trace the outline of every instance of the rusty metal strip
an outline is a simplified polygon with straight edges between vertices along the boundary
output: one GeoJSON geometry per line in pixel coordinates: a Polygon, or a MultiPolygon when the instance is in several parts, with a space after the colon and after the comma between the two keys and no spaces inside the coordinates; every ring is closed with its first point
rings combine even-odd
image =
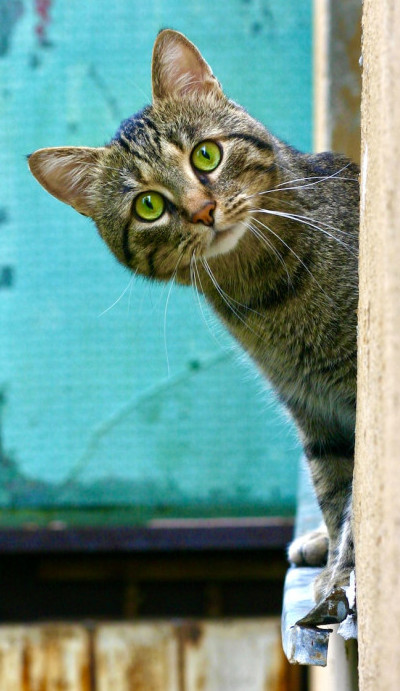
{"type": "Polygon", "coordinates": [[[298,626],[297,622],[305,617],[315,605],[312,594],[312,585],[315,577],[321,570],[313,567],[294,567],[288,570],[285,581],[282,617],[282,643],[286,656],[291,663],[311,665],[326,666],[330,629],[326,629],[298,626]]]}

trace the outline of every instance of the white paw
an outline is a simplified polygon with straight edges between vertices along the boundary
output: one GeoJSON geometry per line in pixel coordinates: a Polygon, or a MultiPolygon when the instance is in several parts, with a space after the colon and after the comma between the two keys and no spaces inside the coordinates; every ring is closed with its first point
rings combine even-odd
{"type": "Polygon", "coordinates": [[[318,530],[311,531],[300,537],[295,539],[290,545],[288,549],[288,557],[290,562],[299,566],[321,566],[327,563],[329,545],[329,541],[326,528],[323,524],[318,530]]]}

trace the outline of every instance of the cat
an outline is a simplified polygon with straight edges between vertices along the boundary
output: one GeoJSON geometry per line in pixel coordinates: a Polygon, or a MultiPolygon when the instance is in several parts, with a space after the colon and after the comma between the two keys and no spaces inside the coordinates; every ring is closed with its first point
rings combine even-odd
{"type": "Polygon", "coordinates": [[[100,234],[116,258],[133,271],[155,281],[170,281],[197,287],[274,388],[297,425],[327,528],[297,539],[289,549],[289,559],[296,564],[326,562],[329,535],[328,562],[315,583],[316,602],[328,597],[335,588],[346,586],[354,564],[351,509],[356,403],[356,343],[358,283],[359,168],[340,154],[303,154],[277,139],[240,106],[228,99],[199,50],[183,35],[167,28],[159,33],[153,49],[152,70],[153,103],[122,123],[111,142],[102,148],[70,147],[40,149],[28,157],[31,172],[49,193],[94,220],[100,234]]]}

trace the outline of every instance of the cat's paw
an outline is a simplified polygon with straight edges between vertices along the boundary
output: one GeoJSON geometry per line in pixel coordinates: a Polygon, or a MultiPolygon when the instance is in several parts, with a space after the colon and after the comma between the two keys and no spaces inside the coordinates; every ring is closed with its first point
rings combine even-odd
{"type": "Polygon", "coordinates": [[[288,558],[290,562],[298,566],[321,566],[327,563],[329,545],[329,541],[326,528],[323,524],[318,530],[311,531],[300,537],[295,539],[290,545],[288,551],[288,558]]]}

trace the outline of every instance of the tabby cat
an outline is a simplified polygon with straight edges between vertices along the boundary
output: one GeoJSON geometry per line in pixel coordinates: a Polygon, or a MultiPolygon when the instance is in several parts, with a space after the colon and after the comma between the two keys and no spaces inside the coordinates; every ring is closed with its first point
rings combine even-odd
{"type": "MultiPolygon", "coordinates": [[[[301,153],[275,138],[240,106],[229,100],[196,47],[179,32],[162,30],[155,41],[152,66],[153,104],[122,123],[110,144],[100,148],[70,147],[39,149],[28,158],[31,171],[48,192],[95,221],[100,234],[118,260],[149,279],[195,285],[274,387],[297,424],[329,536],[329,562],[316,583],[316,600],[329,596],[333,588],[346,585],[354,564],[351,507],[356,401],[357,253],[359,196],[358,168],[343,156],[326,153],[313,155],[301,153]]],[[[292,562],[315,564],[327,558],[327,532],[318,531],[294,542],[288,552],[292,562]]]]}

